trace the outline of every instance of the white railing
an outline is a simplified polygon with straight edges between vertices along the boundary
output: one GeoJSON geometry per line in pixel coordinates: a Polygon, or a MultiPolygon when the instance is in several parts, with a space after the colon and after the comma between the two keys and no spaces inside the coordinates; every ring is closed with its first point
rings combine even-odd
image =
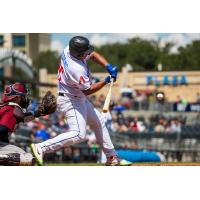
{"type": "Polygon", "coordinates": [[[34,77],[34,72],[33,74],[34,68],[32,66],[32,59],[25,54],[18,50],[14,49],[12,49],[0,48],[0,68],[6,66],[14,64],[12,58],[15,58],[16,62],[16,67],[20,69],[26,73],[26,74],[32,78],[34,77]]]}

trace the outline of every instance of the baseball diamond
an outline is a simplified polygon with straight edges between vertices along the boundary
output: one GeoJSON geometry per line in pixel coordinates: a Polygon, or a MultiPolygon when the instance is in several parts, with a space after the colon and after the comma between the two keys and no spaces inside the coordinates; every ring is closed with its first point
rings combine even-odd
{"type": "MultiPolygon", "coordinates": [[[[198,55],[199,43],[198,37],[194,37],[187,45],[177,49],[177,53],[171,52],[173,45],[164,43],[160,46],[160,40],[147,40],[143,38],[129,38],[125,41],[112,44],[106,42],[101,46],[95,44],[93,34],[69,35],[60,52],[54,52],[50,50],[50,34],[17,34],[13,33],[7,34],[0,33],[0,151],[0,165],[13,166],[49,165],[84,166],[193,166],[199,166],[200,158],[200,113],[200,76],[198,55]],[[22,46],[18,48],[19,42],[22,46]]],[[[170,34],[177,37],[173,42],[177,41],[178,35],[170,34]]],[[[116,34],[104,34],[110,37],[116,34]]],[[[186,34],[181,34],[185,39],[186,34]]]]}

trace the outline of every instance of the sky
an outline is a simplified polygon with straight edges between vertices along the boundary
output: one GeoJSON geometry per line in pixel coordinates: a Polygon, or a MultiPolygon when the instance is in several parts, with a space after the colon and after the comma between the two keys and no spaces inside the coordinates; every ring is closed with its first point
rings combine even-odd
{"type": "Polygon", "coordinates": [[[64,47],[68,44],[70,38],[76,35],[82,35],[88,38],[93,45],[100,46],[105,44],[118,42],[123,43],[127,42],[128,39],[136,37],[139,37],[143,39],[150,40],[160,40],[160,45],[163,46],[168,42],[172,42],[176,45],[171,49],[171,53],[176,53],[178,48],[181,46],[185,46],[190,43],[194,40],[196,40],[200,39],[200,33],[52,33],[51,36],[52,40],[51,45],[51,49],[54,50],[58,51],[60,53],[64,47]]]}

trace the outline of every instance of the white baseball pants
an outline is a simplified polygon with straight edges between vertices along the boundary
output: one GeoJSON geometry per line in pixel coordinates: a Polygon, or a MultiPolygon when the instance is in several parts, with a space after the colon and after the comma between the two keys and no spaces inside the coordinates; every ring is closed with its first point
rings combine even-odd
{"type": "Polygon", "coordinates": [[[69,146],[84,141],[86,137],[86,125],[88,124],[95,133],[97,141],[100,146],[103,150],[106,155],[115,154],[114,146],[113,145],[103,119],[101,116],[100,112],[96,109],[94,107],[87,98],[81,98],[67,95],[69,96],[58,96],[57,103],[58,112],[62,112],[66,116],[67,122],[69,126],[69,130],[68,131],[57,136],[53,138],[43,142],[39,144],[42,149],[43,153],[49,153],[60,149],[63,147],[69,146]]]}

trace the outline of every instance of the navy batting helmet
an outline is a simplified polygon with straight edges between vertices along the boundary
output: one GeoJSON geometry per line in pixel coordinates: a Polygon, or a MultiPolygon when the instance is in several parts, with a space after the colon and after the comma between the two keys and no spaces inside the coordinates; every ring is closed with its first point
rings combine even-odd
{"type": "Polygon", "coordinates": [[[94,51],[94,47],[90,45],[89,40],[86,38],[82,36],[76,36],[74,37],[70,40],[69,45],[70,54],[73,56],[77,58],[79,58],[84,55],[87,54],[89,54],[94,51]]]}

